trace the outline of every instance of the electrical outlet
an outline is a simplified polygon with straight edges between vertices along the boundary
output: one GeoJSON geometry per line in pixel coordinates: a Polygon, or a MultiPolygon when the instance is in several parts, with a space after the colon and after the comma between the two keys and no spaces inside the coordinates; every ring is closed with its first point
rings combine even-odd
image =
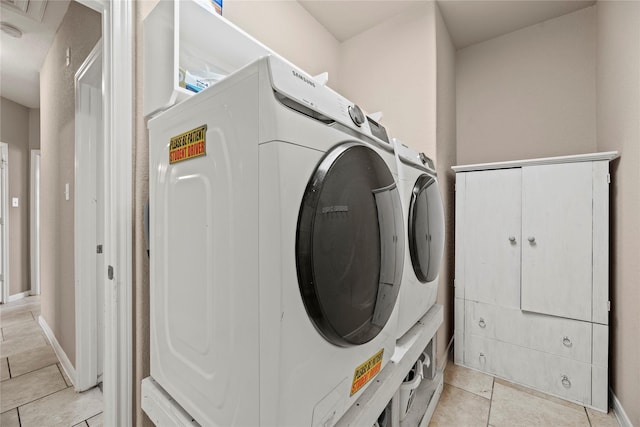
{"type": "Polygon", "coordinates": [[[19,198],[17,197],[13,197],[12,200],[12,207],[19,207],[19,198]]]}

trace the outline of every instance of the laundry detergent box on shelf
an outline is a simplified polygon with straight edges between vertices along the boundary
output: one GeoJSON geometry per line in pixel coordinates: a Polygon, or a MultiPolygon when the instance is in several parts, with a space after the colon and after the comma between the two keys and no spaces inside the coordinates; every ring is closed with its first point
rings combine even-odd
{"type": "Polygon", "coordinates": [[[223,1],[224,0],[210,0],[214,7],[214,8],[218,14],[222,15],[223,1]]]}

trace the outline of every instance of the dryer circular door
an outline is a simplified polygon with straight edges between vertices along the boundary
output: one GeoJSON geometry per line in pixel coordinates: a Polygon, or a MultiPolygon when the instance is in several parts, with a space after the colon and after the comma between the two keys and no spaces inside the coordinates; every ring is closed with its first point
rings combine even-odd
{"type": "Polygon", "coordinates": [[[419,281],[423,283],[431,282],[437,278],[444,248],[444,215],[441,197],[437,180],[432,176],[423,173],[417,180],[412,191],[408,219],[408,233],[410,256],[414,272],[419,281]]]}
{"type": "Polygon", "coordinates": [[[375,338],[385,326],[395,306],[401,281],[404,256],[404,234],[400,196],[391,172],[379,154],[365,145],[350,142],[341,144],[329,151],[320,162],[307,185],[299,214],[296,241],[296,262],[300,292],[306,310],[316,328],[323,337],[333,344],[344,347],[363,344],[375,338]]]}

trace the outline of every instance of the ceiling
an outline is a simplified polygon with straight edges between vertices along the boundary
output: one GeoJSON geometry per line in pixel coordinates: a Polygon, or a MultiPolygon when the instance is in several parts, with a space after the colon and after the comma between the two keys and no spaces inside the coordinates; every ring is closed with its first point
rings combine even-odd
{"type": "Polygon", "coordinates": [[[528,0],[508,1],[462,0],[438,0],[438,4],[454,45],[459,49],[532,25],[593,5],[596,1],[560,0],[528,0]]]}
{"type": "MultiPolygon", "coordinates": [[[[12,24],[22,30],[23,35],[19,40],[0,31],[0,95],[30,108],[39,108],[39,71],[57,30],[68,7],[70,0],[0,0],[0,21],[12,24]]],[[[590,6],[596,1],[564,0],[437,0],[445,22],[456,48],[462,48],[500,35],[590,6]]],[[[410,11],[420,0],[298,0],[301,5],[340,42],[344,41],[381,23],[388,18],[410,11]]]]}
{"type": "Polygon", "coordinates": [[[411,1],[401,0],[384,1],[376,0],[372,1],[366,0],[298,0],[303,7],[340,42],[347,40],[360,33],[381,23],[390,17],[403,13],[417,4],[416,0],[411,1]]]}
{"type": "MultiPolygon", "coordinates": [[[[456,48],[461,48],[480,42],[593,5],[596,1],[562,0],[437,0],[443,17],[456,48]]],[[[394,0],[378,1],[356,0],[298,0],[301,5],[340,42],[344,41],[360,33],[381,23],[386,19],[408,11],[421,0],[394,0]]]]}
{"type": "Polygon", "coordinates": [[[69,6],[69,0],[1,0],[0,7],[0,21],[8,23],[20,29],[23,34],[21,38],[14,38],[0,31],[0,95],[6,98],[30,108],[39,108],[39,71],[54,38],[56,32],[69,6]]]}

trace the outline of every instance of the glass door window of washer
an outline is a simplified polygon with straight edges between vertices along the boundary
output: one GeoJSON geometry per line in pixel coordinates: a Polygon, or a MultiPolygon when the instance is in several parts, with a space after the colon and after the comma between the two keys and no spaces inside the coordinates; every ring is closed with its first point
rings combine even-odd
{"type": "Polygon", "coordinates": [[[417,180],[413,189],[409,208],[408,229],[410,257],[414,272],[419,281],[423,283],[433,282],[437,277],[444,248],[444,213],[438,183],[435,177],[423,173],[417,180]]]}
{"type": "Polygon", "coordinates": [[[341,346],[359,345],[371,341],[381,332],[390,317],[396,302],[401,281],[404,252],[404,234],[400,196],[393,177],[382,157],[370,147],[355,142],[341,144],[329,151],[318,165],[307,186],[299,214],[296,247],[296,259],[300,291],[306,310],[318,332],[331,343],[341,346]]]}

